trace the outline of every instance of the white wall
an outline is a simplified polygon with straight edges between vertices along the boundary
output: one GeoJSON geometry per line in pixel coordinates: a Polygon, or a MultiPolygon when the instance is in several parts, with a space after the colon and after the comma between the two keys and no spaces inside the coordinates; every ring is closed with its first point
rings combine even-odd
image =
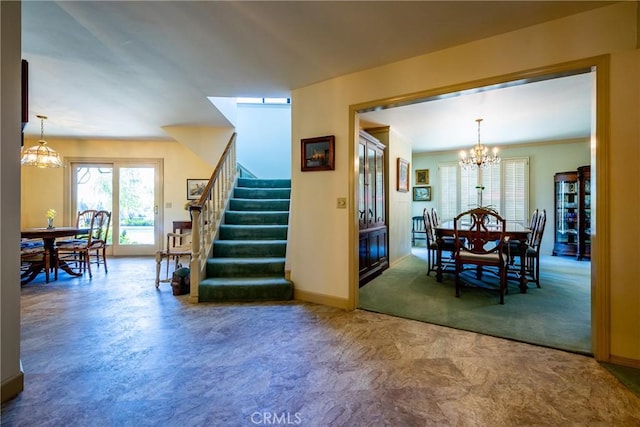
{"type": "Polygon", "coordinates": [[[410,170],[409,180],[410,187],[408,192],[401,192],[397,191],[397,159],[400,158],[409,162],[409,168],[411,171],[412,166],[411,147],[411,142],[390,128],[389,137],[388,162],[389,167],[388,186],[388,215],[387,219],[389,230],[389,259],[391,266],[411,253],[411,224],[412,194],[411,184],[412,180],[410,170]]]}
{"type": "Polygon", "coordinates": [[[291,106],[276,104],[238,104],[236,114],[237,144],[237,161],[259,178],[291,178],[291,106]]]}
{"type": "MultiPolygon", "coordinates": [[[[547,224],[543,238],[541,253],[550,255],[553,249],[554,174],[558,172],[576,171],[578,166],[590,165],[590,144],[588,140],[561,143],[548,143],[533,145],[528,144],[524,146],[500,147],[499,155],[503,158],[529,157],[529,211],[536,209],[547,209],[547,224]]],[[[413,156],[412,177],[415,178],[415,169],[429,169],[430,180],[429,184],[432,188],[432,200],[428,202],[412,202],[412,215],[422,215],[423,208],[443,210],[439,208],[439,186],[438,163],[458,161],[458,151],[445,152],[416,154],[413,156]]]]}

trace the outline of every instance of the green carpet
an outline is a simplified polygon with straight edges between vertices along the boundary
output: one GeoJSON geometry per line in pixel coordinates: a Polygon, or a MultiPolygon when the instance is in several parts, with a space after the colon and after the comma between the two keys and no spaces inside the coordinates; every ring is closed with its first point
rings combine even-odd
{"type": "Polygon", "coordinates": [[[591,354],[590,306],[590,262],[579,262],[568,258],[545,256],[541,258],[541,289],[531,283],[526,294],[521,294],[516,281],[509,281],[509,294],[505,296],[505,305],[500,305],[497,291],[474,287],[465,287],[460,297],[455,298],[454,275],[445,273],[442,283],[437,283],[434,272],[426,276],[426,249],[414,248],[412,255],[408,256],[360,289],[358,308],[484,334],[585,354],[591,354]]]}

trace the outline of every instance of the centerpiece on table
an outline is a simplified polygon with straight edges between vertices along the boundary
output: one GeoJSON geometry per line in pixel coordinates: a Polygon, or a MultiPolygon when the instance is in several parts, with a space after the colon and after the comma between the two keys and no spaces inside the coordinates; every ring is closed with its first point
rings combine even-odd
{"type": "Polygon", "coordinates": [[[48,209],[46,213],[47,220],[47,224],[48,224],[47,228],[51,229],[54,228],[53,222],[56,215],[57,214],[55,210],[53,209],[48,209]]]}

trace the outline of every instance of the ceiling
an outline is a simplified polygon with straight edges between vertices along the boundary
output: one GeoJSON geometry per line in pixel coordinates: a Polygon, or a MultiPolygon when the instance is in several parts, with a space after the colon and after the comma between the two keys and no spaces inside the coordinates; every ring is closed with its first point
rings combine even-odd
{"type": "MultiPolygon", "coordinates": [[[[594,1],[500,1],[496,2],[380,1],[284,1],[174,1],[154,2],[22,1],[22,57],[29,61],[29,101],[30,121],[24,130],[27,135],[39,135],[38,113],[49,116],[44,135],[87,138],[166,139],[162,126],[228,126],[226,120],[213,106],[207,97],[288,97],[294,89],[339,76],[614,3],[594,1]]],[[[576,111],[585,108],[579,101],[584,97],[578,82],[567,88],[560,81],[540,82],[537,87],[560,96],[553,99],[537,96],[535,86],[529,86],[525,95],[507,95],[496,102],[492,92],[446,99],[446,108],[436,110],[435,103],[426,106],[427,112],[419,111],[417,106],[405,107],[408,115],[421,118],[417,122],[404,117],[384,119],[380,111],[368,118],[373,121],[395,120],[410,133],[418,132],[415,122],[428,126],[418,133],[435,132],[442,136],[418,143],[427,147],[438,147],[437,138],[465,145],[476,141],[476,115],[484,115],[483,135],[498,144],[503,136],[495,129],[508,121],[512,127],[538,133],[521,138],[546,138],[541,130],[553,128],[556,121],[563,121],[564,137],[573,137],[583,132],[585,116],[576,111]],[[454,111],[466,128],[445,118],[445,111],[454,111]],[[465,144],[451,133],[452,128],[463,130],[465,144]],[[575,116],[559,119],[558,111],[575,111],[575,116]],[[471,99],[477,108],[465,109],[460,103],[471,99]],[[530,102],[510,108],[513,100],[530,102]],[[503,112],[499,115],[488,114],[498,108],[503,112]],[[573,106],[562,106],[573,100],[573,106]]],[[[399,117],[399,112],[385,111],[399,117]]]]}
{"type": "Polygon", "coordinates": [[[469,93],[456,93],[444,98],[397,107],[364,113],[360,117],[362,127],[388,126],[411,142],[413,153],[469,148],[478,141],[478,119],[482,119],[480,126],[480,139],[483,144],[493,147],[526,143],[567,140],[589,137],[591,132],[593,73],[584,73],[494,89],[474,90],[469,93]]]}

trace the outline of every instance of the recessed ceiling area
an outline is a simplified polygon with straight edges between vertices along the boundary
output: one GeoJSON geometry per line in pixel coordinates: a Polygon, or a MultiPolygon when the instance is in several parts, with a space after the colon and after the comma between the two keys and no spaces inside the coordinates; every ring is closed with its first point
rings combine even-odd
{"type": "Polygon", "coordinates": [[[407,105],[361,113],[360,120],[361,127],[389,126],[412,143],[413,153],[466,149],[477,142],[478,132],[476,119],[481,118],[481,143],[490,146],[494,146],[584,138],[589,137],[591,133],[593,86],[594,73],[585,73],[485,90],[476,90],[407,105]]]}

